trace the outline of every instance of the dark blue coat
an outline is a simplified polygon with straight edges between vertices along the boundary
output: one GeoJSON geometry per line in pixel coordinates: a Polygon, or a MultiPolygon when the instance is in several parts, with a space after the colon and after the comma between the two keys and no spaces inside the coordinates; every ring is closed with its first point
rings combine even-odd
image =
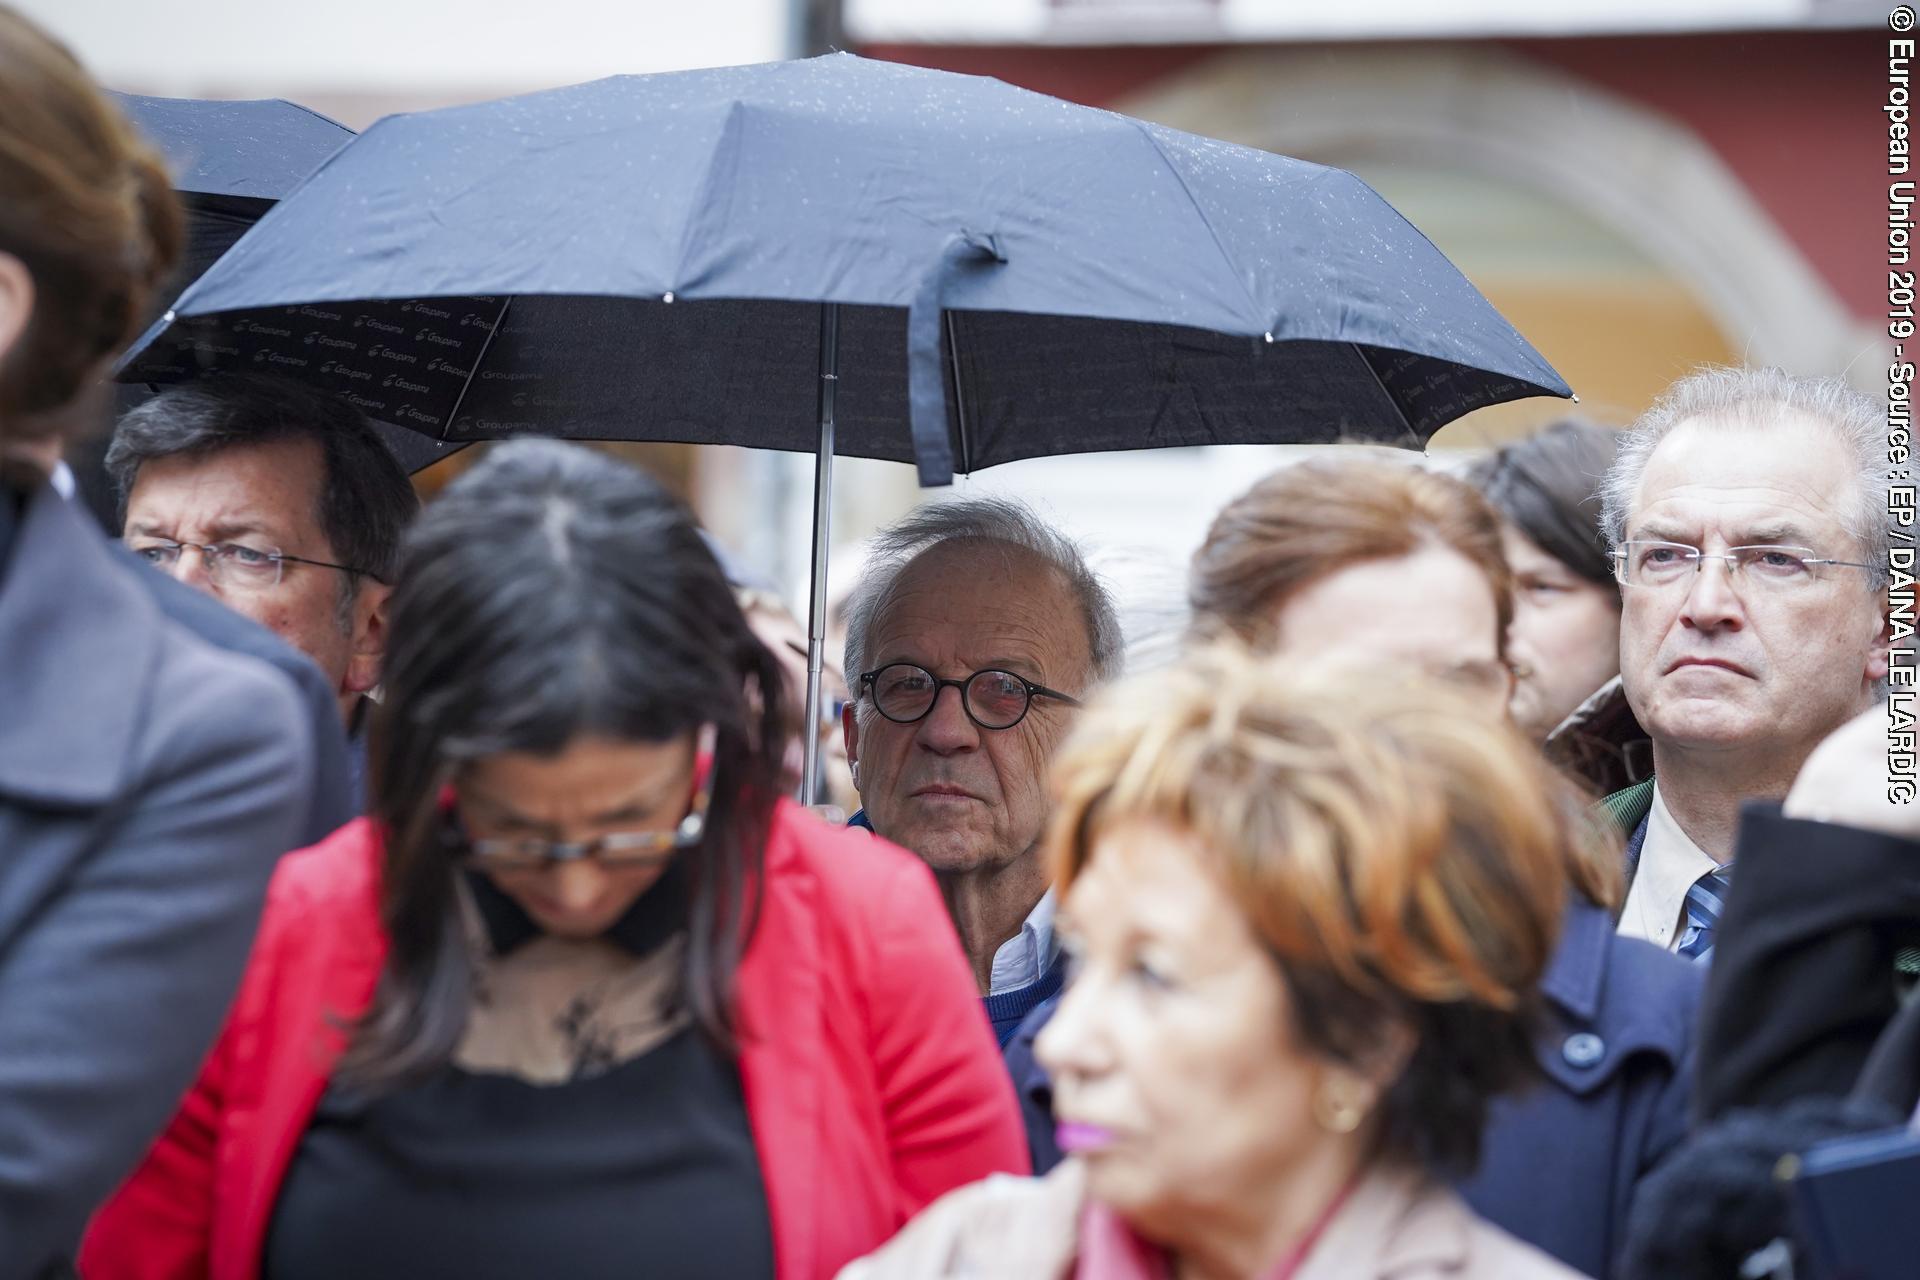
{"type": "MultiPolygon", "coordinates": [[[[1640,940],[1619,937],[1608,912],[1583,902],[1570,906],[1559,948],[1542,983],[1548,1011],[1538,1045],[1538,1059],[1547,1080],[1526,1093],[1493,1104],[1479,1171],[1460,1188],[1481,1216],[1591,1276],[1605,1280],[1624,1235],[1631,1199],[1638,1181],[1685,1136],[1693,1027],[1704,978],[1702,969],[1640,940]]],[[[1057,998],[1035,1009],[1009,1043],[1006,1059],[1020,1097],[1036,1172],[1043,1172],[1061,1159],[1053,1138],[1050,1085],[1031,1053],[1035,1037],[1057,1004],[1057,998]]]]}

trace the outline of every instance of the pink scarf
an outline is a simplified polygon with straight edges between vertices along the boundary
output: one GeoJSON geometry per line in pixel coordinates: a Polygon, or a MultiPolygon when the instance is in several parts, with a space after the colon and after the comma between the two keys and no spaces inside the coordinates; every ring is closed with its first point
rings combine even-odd
{"type": "MultiPolygon", "coordinates": [[[[1075,1275],[1078,1280],[1172,1280],[1171,1260],[1165,1250],[1137,1235],[1118,1214],[1089,1198],[1081,1214],[1075,1275]]],[[[1263,1280],[1292,1280],[1329,1226],[1351,1197],[1361,1179],[1356,1177],[1340,1190],[1286,1257],[1267,1273],[1263,1280]]]]}

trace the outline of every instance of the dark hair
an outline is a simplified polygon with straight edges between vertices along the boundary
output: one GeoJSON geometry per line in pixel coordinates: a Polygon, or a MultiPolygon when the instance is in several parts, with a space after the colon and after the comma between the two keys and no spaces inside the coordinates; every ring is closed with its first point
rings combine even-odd
{"type": "Polygon", "coordinates": [[[1612,464],[1621,437],[1617,431],[1566,418],[1477,462],[1469,471],[1469,479],[1500,513],[1538,546],[1585,579],[1617,592],[1617,586],[1602,529],[1600,486],[1612,464]]]}
{"type": "Polygon", "coordinates": [[[1538,1079],[1531,1034],[1538,1016],[1538,986],[1556,944],[1574,846],[1585,837],[1584,813],[1531,745],[1449,688],[1258,661],[1232,643],[1198,649],[1184,664],[1111,687],[1087,707],[1055,761],[1049,851],[1056,884],[1063,895],[1090,862],[1102,834],[1128,821],[1158,821],[1194,835],[1202,865],[1226,887],[1288,986],[1297,1041],[1310,1052],[1367,1071],[1380,1064],[1394,1027],[1412,1033],[1412,1054],[1384,1090],[1376,1111],[1376,1152],[1383,1161],[1445,1177],[1469,1173],[1478,1161],[1489,1101],[1538,1079]]]}
{"type": "Polygon", "coordinates": [[[165,170],[68,50],[10,7],[0,3],[0,193],[0,251],[21,260],[36,284],[33,312],[21,341],[0,366],[0,433],[34,441],[56,433],[61,412],[76,400],[97,363],[129,342],[144,321],[152,291],[167,278],[184,245],[183,217],[165,170]]]}
{"type": "Polygon", "coordinates": [[[779,662],[753,635],[691,515],[653,480],[616,458],[552,440],[505,443],[444,491],[408,535],[391,603],[384,700],[374,713],[368,744],[374,814],[387,833],[380,904],[391,947],[372,1007],[355,1029],[341,1071],[363,1088],[418,1078],[447,1063],[467,1023],[471,973],[456,891],[457,856],[445,839],[441,795],[463,764],[502,752],[557,753],[583,733],[636,742],[660,742],[710,723],[716,725],[715,781],[704,842],[685,858],[689,942],[680,988],[682,1006],[717,1047],[734,1049],[731,988],[755,919],[763,847],[777,794],[786,727],[779,662]]]}
{"type": "Polygon", "coordinates": [[[1806,1096],[1778,1109],[1734,1111],[1699,1131],[1646,1178],[1635,1195],[1617,1275],[1626,1280],[1717,1280],[1740,1275],[1748,1258],[1773,1245],[1790,1256],[1795,1274],[1811,1274],[1789,1188],[1778,1171],[1784,1157],[1799,1155],[1825,1141],[1900,1126],[1907,1118],[1874,1101],[1806,1096]]]}
{"type": "Polygon", "coordinates": [[[421,505],[410,479],[367,418],[348,401],[283,379],[243,374],[215,376],[172,386],[122,416],[105,457],[105,466],[115,485],[123,522],[129,496],[143,464],[166,457],[208,457],[230,448],[292,440],[313,440],[323,455],[323,481],[315,516],[335,560],[387,583],[394,579],[402,535],[421,505]]]}

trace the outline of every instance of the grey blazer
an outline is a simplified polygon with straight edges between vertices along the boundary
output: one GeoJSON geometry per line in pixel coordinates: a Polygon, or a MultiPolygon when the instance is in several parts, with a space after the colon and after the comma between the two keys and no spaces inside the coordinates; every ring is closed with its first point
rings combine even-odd
{"type": "Polygon", "coordinates": [[[254,659],[213,649],[168,620],[84,516],[43,485],[28,497],[0,566],[0,1280],[53,1274],[74,1249],[88,1215],[144,1153],[196,1072],[237,985],[270,873],[307,816],[312,790],[312,740],[295,693],[284,678],[254,659]]]}

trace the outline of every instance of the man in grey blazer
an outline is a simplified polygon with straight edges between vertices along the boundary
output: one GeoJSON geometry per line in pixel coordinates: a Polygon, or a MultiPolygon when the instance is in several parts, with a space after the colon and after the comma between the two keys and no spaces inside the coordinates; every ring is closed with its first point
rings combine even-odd
{"type": "Polygon", "coordinates": [[[137,1160],[172,1111],[223,1018],[250,944],[264,888],[279,854],[294,843],[309,812],[314,750],[296,694],[284,678],[254,659],[210,647],[170,621],[82,514],[23,466],[0,468],[0,1280],[51,1275],[71,1251],[91,1210],[137,1160]]]}

